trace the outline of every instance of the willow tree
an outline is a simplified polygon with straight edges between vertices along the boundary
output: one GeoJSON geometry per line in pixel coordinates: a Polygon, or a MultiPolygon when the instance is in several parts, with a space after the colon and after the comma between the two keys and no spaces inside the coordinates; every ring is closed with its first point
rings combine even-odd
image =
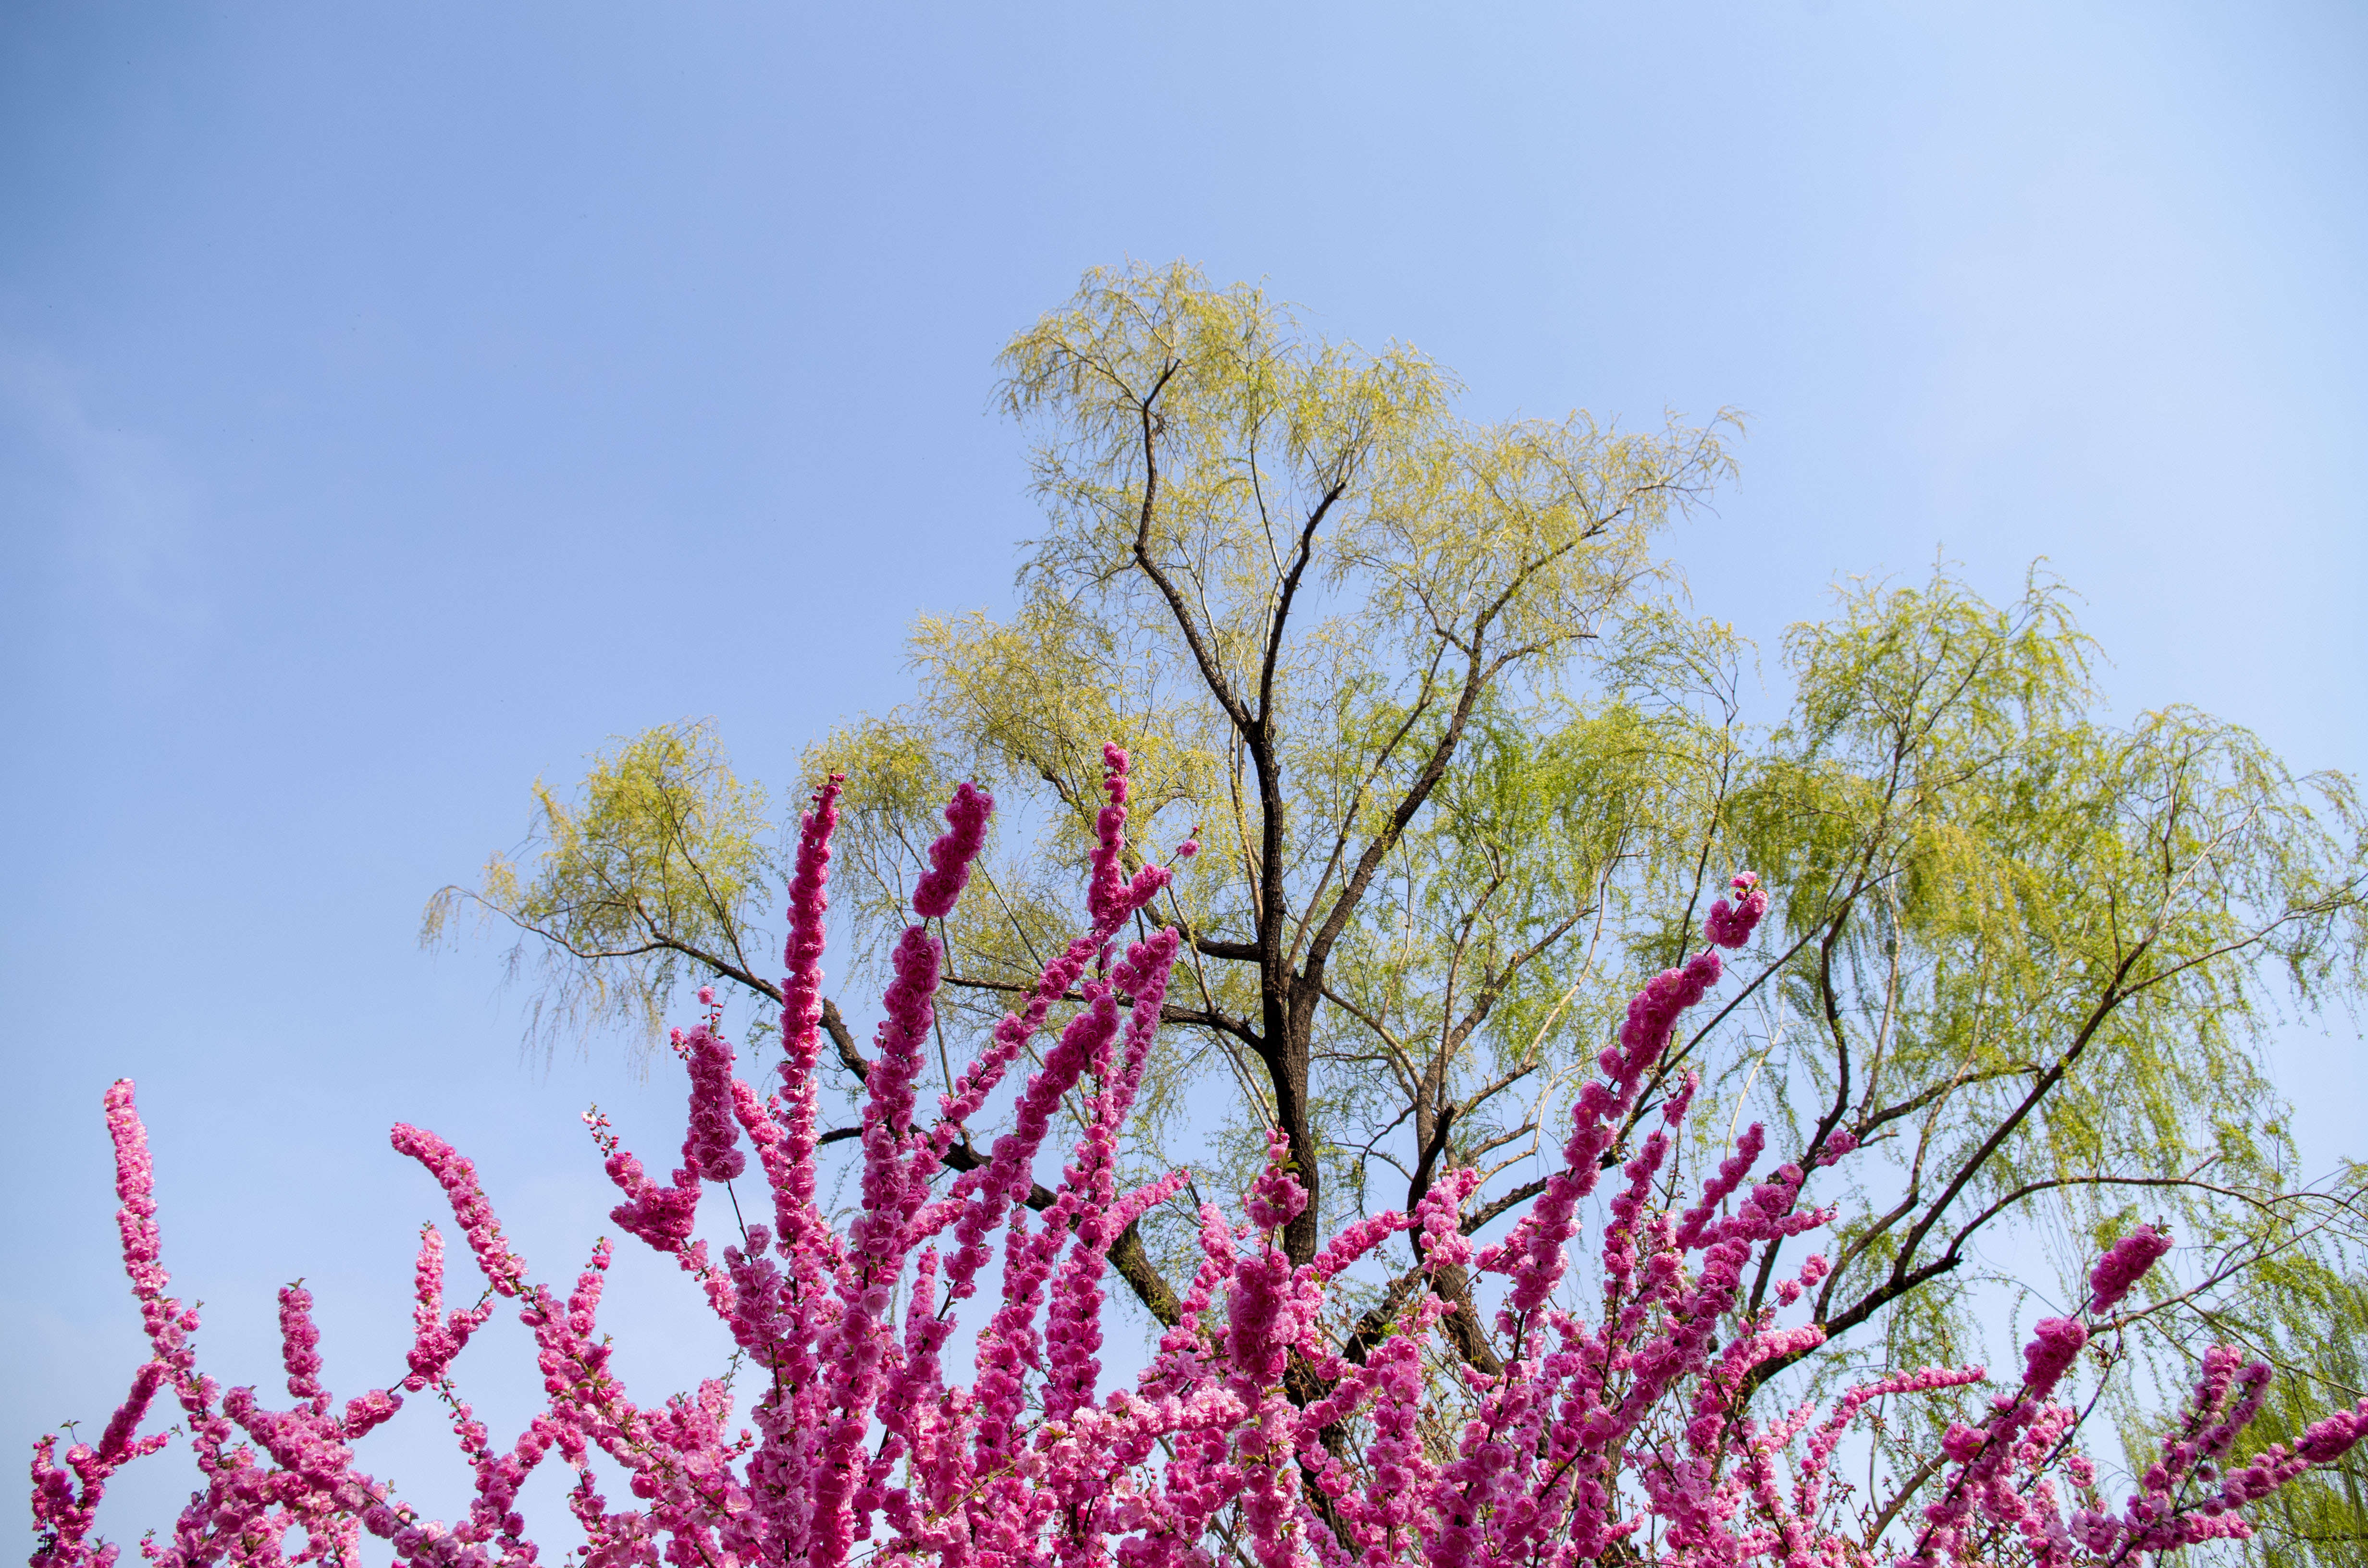
{"type": "MultiPolygon", "coordinates": [[[[1324,1126],[1385,1096],[1400,1100],[1418,1168],[1458,1111],[1480,1110],[1535,1065],[1508,1059],[1488,1083],[1467,1086],[1459,1069],[1498,1002],[1589,918],[1612,846],[1577,820],[1513,822],[1555,796],[1544,775],[1585,766],[1586,740],[1544,734],[1571,665],[1628,605],[1653,567],[1652,533],[1725,468],[1716,429],[1622,435],[1586,419],[1474,425],[1454,415],[1452,382],[1418,354],[1395,345],[1376,354],[1310,337],[1255,289],[1214,291],[1179,267],[1090,277],[1076,299],[1013,340],[1003,356],[1005,406],[1037,431],[1033,472],[1051,525],[1029,553],[1015,619],[925,623],[920,642],[929,696],[898,733],[934,742],[935,759],[1038,783],[1051,821],[1082,826],[1105,737],[1145,751],[1152,797],[1201,835],[1206,869],[1179,905],[1192,937],[1194,998],[1174,1013],[1231,1057],[1264,1119],[1283,1129],[1314,1200],[1285,1240],[1296,1260],[1313,1257],[1339,1139],[1324,1126]],[[1398,1003],[1417,987],[1439,1003],[1419,1024],[1398,1003]],[[1507,819],[1472,833],[1489,793],[1507,819]]],[[[985,919],[957,937],[977,990],[1019,986],[1048,911],[1036,899],[997,928],[985,919]]],[[[859,782],[872,776],[877,738],[859,731],[826,750],[859,782]]]]}
{"type": "MultiPolygon", "coordinates": [[[[1105,742],[1133,754],[1139,841],[1198,842],[1161,915],[1189,937],[1133,1151],[1145,1167],[1186,1161],[1236,1183],[1277,1126],[1315,1199],[1284,1238],[1302,1262],[1343,1217],[1418,1199],[1444,1170],[1480,1171],[1475,1232],[1539,1189],[1532,1161],[1640,973],[1659,967],[1732,869],[1758,869],[1779,904],[1734,1001],[1665,1062],[1728,1102],[1719,1131],[1758,1117],[1800,1162],[1839,1140],[1860,1152],[1814,1176],[1842,1213],[1816,1316],[1838,1346],[1819,1365],[1904,1365],[1976,1348],[2000,1299],[1984,1248],[2053,1247],[2067,1261],[2135,1212],[2175,1220],[2190,1245],[2183,1279],[2130,1318],[2131,1344],[2170,1376],[2198,1334],[2238,1332],[2309,1379],[2340,1381],[2361,1335],[2356,1167],[2305,1182],[2260,1050],[2281,1008],[2348,1005],[2361,991],[2368,848],[2349,780],[2293,773],[2244,730],[2182,709],[2112,722],[2065,595],[2043,581],[2001,608],[1941,574],[1921,589],[1858,589],[1786,642],[1790,712],[1771,728],[1747,724],[1736,640],[1670,608],[1655,536],[1726,472],[1725,420],[1635,434],[1590,421],[1472,423],[1451,377],[1412,350],[1326,341],[1254,288],[1214,289],[1184,267],[1101,273],[1005,348],[1002,404],[1029,433],[1046,527],[1024,551],[1013,610],[918,621],[915,700],[816,744],[808,771],[847,775],[842,879],[870,939],[893,935],[947,790],[968,778],[996,792],[998,839],[950,923],[947,1027],[985,1027],[1037,974],[1091,838],[1105,742]],[[2308,1300],[2352,1312],[2346,1332],[2313,1332],[2308,1300]]],[[[546,956],[552,1000],[652,1012],[692,971],[773,994],[755,965],[775,863],[708,730],[676,727],[604,756],[575,806],[549,794],[533,867],[498,859],[474,897],[546,956]]],[[[1154,1217],[1112,1258],[1153,1315],[1170,1322],[1190,1227],[1154,1217]]],[[[1460,1271],[1440,1270],[1457,1348],[1484,1369],[1500,1354],[1460,1271]]],[[[2356,1534],[2362,1511],[2328,1487],[2294,1494],[2293,1540],[2356,1534]]],[[[1410,1267],[1340,1330],[1354,1356],[1426,1277],[1410,1267]]],[[[834,1011],[839,1063],[859,1077],[865,1059],[834,1011]]]]}
{"type": "MultiPolygon", "coordinates": [[[[2280,1018],[2356,1002],[2368,943],[2368,859],[2354,786],[2337,774],[2297,776],[2247,730],[2181,707],[2110,721],[2064,593],[2042,580],[2001,609],[1942,575],[1922,589],[1856,589],[1827,621],[1794,628],[1785,652],[1797,687],[1787,722],[1759,738],[1715,807],[1724,852],[1763,869],[1779,893],[1772,949],[1725,1011],[1662,1064],[1664,1075],[1693,1068],[1785,1135],[1798,1159],[1839,1138],[1858,1149],[1822,1199],[1839,1205],[1839,1250],[1816,1296],[1814,1320],[1846,1354],[1821,1357],[1820,1378],[1927,1353],[1979,1354],[1988,1314],[2047,1294],[2047,1281],[1984,1258],[2055,1252],[2063,1286],[2089,1239],[2139,1215],[2168,1222],[2188,1245],[2185,1278],[2126,1317],[2123,1349],[2146,1362],[2157,1391],[2189,1371],[2202,1335],[2235,1335],[2319,1392],[2350,1390],[2360,1381],[2367,1166],[2305,1173],[2261,1052],[2280,1018]]],[[[2357,1465],[2288,1499],[2254,1550],[2353,1561],[2363,1536],[2362,1470],[2357,1465]]],[[[2142,1399],[2122,1410],[2135,1439],[2146,1423],[2142,1399]]],[[[1771,1259],[1748,1299],[1756,1309],[1773,1278],[1771,1259]]],[[[1801,1358],[1797,1353],[1759,1368],[1763,1381],[1801,1358]]]]}

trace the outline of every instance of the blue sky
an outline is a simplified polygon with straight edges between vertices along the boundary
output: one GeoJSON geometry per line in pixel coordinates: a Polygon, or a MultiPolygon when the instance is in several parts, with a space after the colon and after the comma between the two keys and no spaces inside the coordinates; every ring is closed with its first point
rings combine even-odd
{"type": "MultiPolygon", "coordinates": [[[[2258,727],[2298,766],[2368,768],[2355,606],[2368,570],[2356,456],[2368,393],[2368,14],[2347,5],[1738,5],[882,7],[24,3],[0,13],[0,798],[14,835],[0,964],[9,1276],[0,1286],[0,1444],[111,1408],[139,1350],[113,1248],[99,1091],[136,1076],[162,1165],[167,1262],[209,1308],[208,1355],[239,1380],[268,1375],[272,1288],[302,1273],[320,1293],[334,1383],[384,1378],[400,1348],[411,1235],[433,1194],[383,1143],[393,1119],[431,1124],[476,1155],[538,1264],[571,1269],[608,1203],[574,1114],[596,1096],[647,1147],[678,1127],[675,1085],[643,1087],[609,1050],[526,1064],[492,949],[429,959],[413,942],[422,901],[525,830],[530,779],[566,780],[605,736],[711,713],[747,771],[777,778],[833,719],[898,700],[902,631],[915,611],[1001,606],[1030,517],[1018,437],[986,411],[995,349],[1097,262],[1190,256],[1222,279],[1263,277],[1331,333],[1412,341],[1463,374],[1473,415],[1749,411],[1741,483],[1668,541],[1698,600],[1768,645],[1842,574],[1918,575],[1941,550],[1998,596],[2041,554],[2082,593],[2124,707],[2189,700],[2258,727]]],[[[2359,1153],[2358,1039],[2350,1026],[2282,1047],[2314,1153],[2359,1153]]],[[[111,1528],[163,1519],[183,1479],[128,1481],[111,1528]]],[[[661,1309],[666,1280],[631,1274],[618,1287],[624,1329],[661,1309]]],[[[652,1379],[689,1372],[694,1346],[644,1351],[652,1379]]],[[[432,1430],[394,1472],[439,1476],[432,1430]]]]}

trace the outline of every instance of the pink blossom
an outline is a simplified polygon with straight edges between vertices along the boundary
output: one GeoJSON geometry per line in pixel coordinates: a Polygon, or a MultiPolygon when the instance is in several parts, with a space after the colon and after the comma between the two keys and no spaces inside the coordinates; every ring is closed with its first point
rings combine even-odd
{"type": "Polygon", "coordinates": [[[915,913],[925,919],[941,917],[951,912],[966,884],[971,863],[983,846],[985,828],[993,808],[993,798],[966,782],[959,786],[944,813],[950,831],[934,843],[929,851],[930,868],[916,885],[913,899],[915,913]]]}
{"type": "Polygon", "coordinates": [[[1717,946],[1733,949],[1747,945],[1769,904],[1768,894],[1753,872],[1739,872],[1730,884],[1736,901],[1722,897],[1715,901],[1704,923],[1704,937],[1717,946]]]}
{"type": "Polygon", "coordinates": [[[2089,1276],[2092,1293],[2088,1309],[2091,1316],[2102,1317],[2110,1313],[2153,1266],[2172,1248],[2172,1237],[2151,1225],[2143,1224],[2113,1244],[2099,1260],[2089,1276]]]}
{"type": "MultiPolygon", "coordinates": [[[[1201,1206],[1196,1272],[1132,1389],[1101,1388],[1109,1256],[1130,1226],[1184,1189],[1184,1172],[1121,1184],[1121,1139],[1145,1074],[1182,937],[1170,928],[1124,935],[1167,881],[1164,866],[1125,873],[1126,755],[1110,746],[1088,876],[1088,920],[925,1117],[919,1091],[943,958],[925,922],[951,914],[983,844],[992,801],[965,784],[930,850],[866,1068],[851,1217],[838,1223],[818,1200],[814,1085],[834,778],[803,819],[791,901],[779,1093],[740,1080],[713,1011],[677,1038],[689,1091],[681,1165],[660,1185],[594,1110],[585,1118],[621,1201],[615,1222],[684,1270],[738,1349],[737,1387],[715,1378],[644,1405],[627,1395],[598,1320],[611,1250],[602,1239],[563,1297],[510,1247],[472,1162],[430,1131],[397,1124],[391,1140],[436,1182],[485,1285],[479,1299],[448,1307],[443,1233],[424,1225],[412,1277],[414,1340],[400,1385],[332,1397],[310,1291],[293,1283],[279,1298],[286,1406],[250,1387],[223,1390],[196,1369],[197,1314],[167,1294],[148,1148],[128,1082],[108,1091],[123,1256],[150,1346],[96,1446],[43,1437],[32,1456],[36,1564],[109,1568],[118,1553],[92,1533],[108,1479],[165,1441],[140,1431],[160,1394],[176,1403],[200,1484],[150,1554],[165,1568],[358,1561],[365,1530],[413,1568],[524,1568],[538,1562],[521,1502],[538,1468],[558,1463],[588,1568],[843,1568],[856,1560],[970,1568],[1205,1568],[1219,1535],[1264,1568],[1587,1562],[1646,1552],[1669,1568],[1871,1568],[1880,1549],[1915,1564],[2025,1560],[2052,1568],[2107,1568],[2249,1532],[2243,1511],[2368,1437],[2367,1400],[2224,1470],[2271,1388],[2270,1368],[2224,1346],[2206,1350],[2192,1393],[2124,1506],[2106,1508],[2076,1437],[2082,1347],[2170,1242],[2143,1226],[2097,1261],[2085,1315],[2036,1323],[2017,1385],[1942,1415],[1931,1484],[1875,1543],[1832,1474],[1846,1437],[1896,1401],[1973,1400],[1981,1367],[1893,1369],[1819,1408],[1766,1409],[1765,1375],[1825,1343],[1826,1326],[1790,1316],[1833,1267],[1813,1250],[1757,1301],[1785,1244],[1831,1221],[1806,1196],[1820,1171],[1852,1147],[1847,1132],[1764,1173],[1767,1133],[1755,1124],[1678,1200],[1672,1169],[1701,1081],[1665,1066],[1679,1017],[1721,981],[1708,949],[1645,983],[1577,1097],[1559,1164],[1503,1242],[1477,1250],[1464,1228],[1480,1172],[1441,1170],[1412,1209],[1350,1219],[1302,1267],[1280,1244],[1308,1199],[1280,1131],[1238,1210],[1201,1206]],[[359,1465],[356,1443],[429,1389],[440,1399],[472,1485],[453,1519],[429,1518],[359,1465]],[[545,1401],[507,1441],[459,1392],[453,1368],[499,1301],[527,1330],[545,1401]],[[1450,1284],[1467,1263],[1497,1275],[1499,1372],[1463,1367],[1444,1339],[1450,1284]],[[946,1160],[1064,1001],[1077,1004],[1024,1081],[983,1164],[954,1176],[946,1160]],[[769,1219],[710,1215],[738,1237],[714,1259],[698,1226],[708,1183],[749,1174],[744,1135],[773,1200],[769,1219]],[[1408,1231],[1420,1266],[1378,1334],[1344,1335],[1386,1242],[1408,1231]],[[1585,1306],[1565,1284],[1584,1199],[1619,1161],[1585,1306]],[[1000,1286],[961,1379],[945,1359],[960,1314],[988,1283],[1000,1286]],[[1030,1195],[1065,1102],[1082,1108],[1051,1198],[1030,1195]]],[[[1714,947],[1748,942],[1768,895],[1746,874],[1704,921],[1714,947]]]]}

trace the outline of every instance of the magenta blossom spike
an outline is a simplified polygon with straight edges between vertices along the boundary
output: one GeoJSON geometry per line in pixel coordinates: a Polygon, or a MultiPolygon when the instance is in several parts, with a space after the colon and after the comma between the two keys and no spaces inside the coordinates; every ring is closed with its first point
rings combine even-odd
{"type": "Polygon", "coordinates": [[[2089,1277],[2092,1294],[2087,1310],[2092,1317],[2109,1315],[2132,1289],[2173,1245],[2171,1236],[2151,1225],[2143,1224],[2113,1244],[2098,1261],[2089,1277]]]}
{"type": "Polygon", "coordinates": [[[951,913],[967,882],[971,866],[983,846],[986,825],[993,809],[993,798],[966,782],[959,786],[944,814],[950,831],[933,843],[928,853],[930,867],[916,884],[913,898],[914,912],[923,919],[939,918],[951,913]]]}

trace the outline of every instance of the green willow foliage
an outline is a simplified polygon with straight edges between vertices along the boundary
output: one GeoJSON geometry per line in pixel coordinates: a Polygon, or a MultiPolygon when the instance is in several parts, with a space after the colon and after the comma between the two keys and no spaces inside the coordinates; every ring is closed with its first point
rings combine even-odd
{"type": "Polygon", "coordinates": [[[537,820],[528,865],[498,851],[489,857],[475,889],[448,885],[432,898],[423,917],[422,943],[432,947],[456,938],[467,913],[515,926],[518,936],[508,955],[511,975],[536,975],[529,1037],[544,1042],[600,1028],[623,1028],[647,1051],[663,1039],[669,999],[686,978],[694,987],[720,974],[749,984],[772,960],[765,942],[751,940],[752,924],[785,885],[774,852],[774,825],[764,790],[741,784],[728,766],[712,723],[687,722],[649,730],[593,758],[575,801],[564,801],[538,780],[533,788],[537,820]]]}
{"type": "MultiPolygon", "coordinates": [[[[1207,851],[1169,912],[1193,930],[1189,989],[1167,1017],[1200,1032],[1187,1050],[1201,1074],[1224,1074],[1242,1095],[1224,1143],[1238,1168],[1279,1126],[1313,1200],[1285,1234],[1293,1259],[1312,1258],[1320,1231],[1364,1199],[1342,1155],[1357,1125],[1399,1127],[1436,1162],[1451,1123],[1497,1127],[1503,1150],[1532,1138],[1546,1056],[1498,1062],[1486,1084],[1462,1081],[1491,1044],[1481,1026],[1585,920],[1598,876],[1531,838],[1476,885],[1454,889],[1418,870],[1489,853],[1443,810],[1443,791],[1481,787],[1467,759],[1492,749],[1535,799],[1586,736],[1532,756],[1528,737],[1560,722],[1561,687],[1656,572],[1651,538],[1727,471],[1723,426],[1628,433],[1586,417],[1478,424],[1456,416],[1452,378],[1402,344],[1373,352],[1316,337],[1256,288],[1214,289],[1182,267],[1090,273],[1074,300],[1011,339],[1003,357],[1005,407],[1028,431],[1047,528],[1027,550],[1013,620],[924,621],[916,642],[925,697],[911,715],[834,738],[818,765],[847,771],[870,837],[903,855],[914,830],[880,828],[867,793],[899,761],[916,770],[883,786],[897,801],[922,798],[965,773],[993,779],[1043,833],[1002,868],[998,904],[956,923],[957,979],[987,1012],[1034,971],[1034,955],[1068,917],[1053,903],[1088,810],[1102,741],[1127,745],[1160,824],[1200,835],[1207,851]],[[1456,1007],[1429,1040],[1426,1021],[1383,1018],[1340,987],[1378,939],[1395,949],[1388,968],[1456,1007]],[[1396,1114],[1366,1092],[1376,1064],[1395,1081],[1396,1114]]],[[[1163,1073],[1149,1087],[1149,1125],[1175,1124],[1195,1074],[1163,1073]]],[[[1396,1164],[1411,1202],[1429,1177],[1421,1155],[1372,1146],[1364,1158],[1396,1164]]]]}
{"type": "MultiPolygon", "coordinates": [[[[1873,1361],[1982,1350],[1982,1312],[2001,1297],[1983,1246],[2053,1247],[2063,1272],[2094,1240],[2139,1217],[2167,1219],[2199,1264],[2146,1312],[2137,1343],[2157,1391],[2173,1383],[2207,1332],[2252,1346],[2319,1393],[2359,1386],[2361,1167],[2306,1185],[2260,1051],[2284,1000],[2307,1012],[2356,999],[2362,977],[2362,822],[2352,784],[2336,775],[2294,776],[2248,731],[2182,708],[2107,722],[2064,595],[2043,583],[2001,611],[1943,576],[1923,590],[1861,590],[1787,641],[1797,700],[1723,804],[1729,845],[1783,890],[1780,917],[1791,956],[1768,971],[1756,1052],[1746,1031],[1698,1042],[1719,1084],[1806,1142],[1840,1125],[1892,1157],[1861,1178],[1817,1312],[1830,1331],[1877,1330],[1857,1348],[1873,1361]]],[[[2257,1551],[2294,1561],[2350,1561],[2362,1540],[2358,1466],[2283,1501],[2257,1551]]],[[[2133,1403],[2122,1414],[2133,1435],[2146,1424],[2133,1403]]]]}
{"type": "MultiPolygon", "coordinates": [[[[2368,838],[2350,779],[2294,772],[2247,731],[2184,708],[2112,719],[2066,592],[2043,577],[2000,606],[1943,572],[1918,588],[1857,585],[1783,643],[1788,707],[1772,727],[1747,719],[1746,646],[1666,604],[1654,533],[1727,471],[1717,427],[1631,436],[1586,419],[1474,426],[1454,416],[1452,380],[1406,347],[1372,354],[1312,336],[1255,289],[1213,290],[1182,267],[1100,274],[1006,350],[1007,409],[1030,429],[1048,528],[1024,557],[1015,612],[918,621],[916,700],[816,744],[804,785],[846,773],[837,889],[856,917],[859,967],[884,952],[951,786],[973,778],[998,797],[994,839],[950,921],[944,1028],[984,1031],[1071,927],[1106,740],[1133,753],[1138,840],[1202,846],[1158,914],[1190,933],[1127,1153],[1134,1175],[1190,1164],[1221,1191],[1242,1186],[1281,1124],[1326,1223],[1417,1199],[1445,1169],[1481,1171],[1473,1230],[1537,1192],[1574,1089],[1640,978],[1661,967],[1734,869],[1760,871],[1779,902],[1727,1006],[1657,1069],[1701,1069],[1709,1104],[1679,1181],[1747,1119],[1793,1158],[1842,1131],[1871,1146],[1838,1202],[1840,1248],[1816,1304],[1833,1340],[1782,1387],[2000,1350],[2000,1321],[2072,1291],[2079,1261],[2135,1219],[2165,1220],[2182,1242],[2128,1339],[2143,1365],[2116,1416],[2135,1443],[2208,1338],[2248,1344],[2292,1373],[2262,1431],[2362,1390],[2362,1168],[2303,1172],[2261,1051],[2277,1021],[2356,1004],[2368,942],[2368,838]]],[[[780,894],[760,795],[734,781],[709,729],[677,725],[603,755],[574,805],[545,792],[531,858],[495,860],[476,892],[438,894],[431,936],[470,898],[525,933],[516,958],[543,962],[543,1025],[655,1020],[677,981],[722,977],[771,995],[749,960],[780,894]]],[[[2356,1562],[2368,1519],[2360,1461],[2281,1496],[2252,1554],[2280,1563],[2356,1562]]],[[[1151,1313],[1167,1319],[1194,1244],[1188,1213],[1159,1210],[1120,1267],[1151,1313]]],[[[1440,1278],[1460,1353],[1485,1367],[1496,1353],[1458,1270],[1440,1278]]],[[[1421,1287],[1407,1269],[1367,1314],[1421,1287]]]]}

